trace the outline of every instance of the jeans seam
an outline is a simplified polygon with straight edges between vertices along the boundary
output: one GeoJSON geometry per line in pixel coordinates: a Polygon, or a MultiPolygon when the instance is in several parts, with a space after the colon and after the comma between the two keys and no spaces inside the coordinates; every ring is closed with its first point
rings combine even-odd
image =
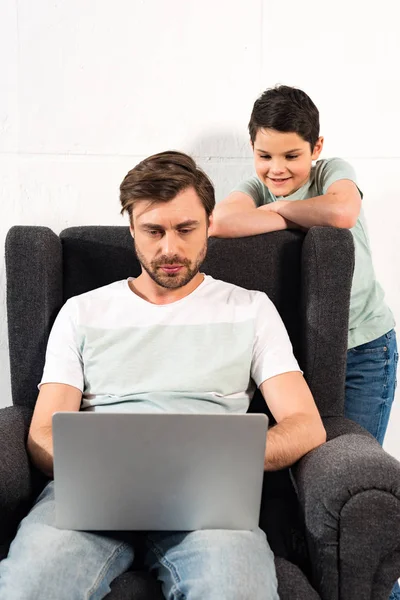
{"type": "Polygon", "coordinates": [[[90,599],[95,591],[96,592],[104,578],[106,573],[109,569],[113,560],[121,554],[124,550],[128,548],[128,544],[122,543],[116,548],[115,548],[105,563],[100,570],[94,582],[88,591],[87,596],[87,600],[91,600],[90,599]]]}
{"type": "Polygon", "coordinates": [[[176,600],[186,600],[186,595],[179,589],[179,585],[182,581],[176,568],[174,564],[169,561],[159,546],[150,538],[149,539],[150,545],[159,562],[163,565],[167,567],[171,574],[174,584],[172,590],[175,596],[175,590],[178,592],[179,596],[176,600]]]}
{"type": "Polygon", "coordinates": [[[385,413],[386,407],[386,401],[382,406],[380,411],[379,414],[379,420],[376,432],[376,434],[375,438],[379,440],[380,439],[382,422],[383,418],[383,414],[385,413]]]}

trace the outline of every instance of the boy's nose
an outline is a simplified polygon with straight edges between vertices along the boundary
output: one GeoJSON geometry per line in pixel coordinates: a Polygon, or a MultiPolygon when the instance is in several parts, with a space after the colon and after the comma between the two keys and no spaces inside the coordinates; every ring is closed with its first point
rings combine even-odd
{"type": "Polygon", "coordinates": [[[270,172],[274,175],[279,175],[284,173],[285,169],[283,164],[281,163],[273,163],[270,168],[270,172]]]}

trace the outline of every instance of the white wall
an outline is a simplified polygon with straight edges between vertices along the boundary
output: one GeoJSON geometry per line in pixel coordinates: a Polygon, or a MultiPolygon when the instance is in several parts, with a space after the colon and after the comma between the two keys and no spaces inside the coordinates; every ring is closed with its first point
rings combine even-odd
{"type": "MultiPolygon", "coordinates": [[[[252,172],[246,127],[253,102],[262,90],[279,82],[305,88],[320,109],[322,132],[326,139],[324,156],[340,156],[351,161],[357,169],[370,231],[376,270],[394,312],[400,322],[400,283],[397,257],[400,249],[396,218],[399,213],[400,131],[400,49],[396,0],[384,0],[370,5],[359,0],[324,3],[314,0],[275,2],[271,0],[190,0],[67,0],[1,0],[0,13],[0,243],[3,248],[6,231],[14,224],[43,224],[58,232],[66,226],[82,224],[125,224],[119,214],[118,187],[127,170],[148,154],[173,148],[191,152],[214,180],[219,201],[239,179],[252,172]]],[[[0,261],[0,405],[10,404],[5,305],[5,279],[3,255],[0,261]]],[[[400,426],[400,406],[395,406],[385,447],[400,459],[400,442],[396,432],[400,426]]]]}

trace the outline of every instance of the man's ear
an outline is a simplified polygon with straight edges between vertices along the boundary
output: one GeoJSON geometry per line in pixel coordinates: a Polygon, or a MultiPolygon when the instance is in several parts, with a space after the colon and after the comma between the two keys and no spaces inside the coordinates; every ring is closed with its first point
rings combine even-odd
{"type": "Polygon", "coordinates": [[[323,136],[319,137],[314,147],[312,155],[312,160],[317,160],[319,157],[322,151],[324,142],[324,138],[322,137],[323,136]]]}
{"type": "Polygon", "coordinates": [[[207,224],[208,237],[210,237],[213,223],[213,211],[207,218],[208,223],[207,224]]]}
{"type": "Polygon", "coordinates": [[[134,228],[132,224],[130,224],[129,229],[130,229],[130,233],[133,239],[134,239],[134,228]]]}

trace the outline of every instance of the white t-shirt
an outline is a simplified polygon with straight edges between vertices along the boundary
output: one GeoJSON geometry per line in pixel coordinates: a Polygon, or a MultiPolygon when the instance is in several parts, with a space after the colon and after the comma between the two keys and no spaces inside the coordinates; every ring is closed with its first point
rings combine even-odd
{"type": "Polygon", "coordinates": [[[276,375],[299,370],[286,329],[275,307],[264,293],[252,291],[206,276],[203,281],[191,294],[173,303],[160,305],[147,302],[132,291],[127,280],[118,281],[69,299],[59,312],[49,338],[43,375],[39,387],[44,383],[64,383],[78,388],[83,394],[81,410],[108,411],[198,413],[222,412],[243,413],[247,411],[255,386],[276,375]]]}

